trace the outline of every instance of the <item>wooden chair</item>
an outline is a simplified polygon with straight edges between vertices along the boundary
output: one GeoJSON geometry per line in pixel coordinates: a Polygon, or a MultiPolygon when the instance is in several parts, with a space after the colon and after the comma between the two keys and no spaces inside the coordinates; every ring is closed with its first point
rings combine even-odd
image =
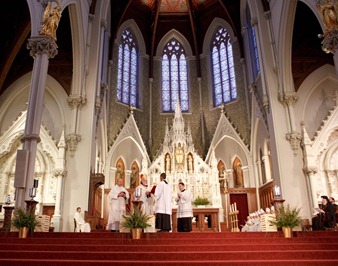
{"type": "Polygon", "coordinates": [[[304,231],[312,231],[312,225],[310,224],[310,220],[308,219],[301,219],[301,230],[304,231]]]}
{"type": "Polygon", "coordinates": [[[77,226],[77,223],[75,217],[74,220],[74,232],[81,232],[80,228],[77,226]]]}

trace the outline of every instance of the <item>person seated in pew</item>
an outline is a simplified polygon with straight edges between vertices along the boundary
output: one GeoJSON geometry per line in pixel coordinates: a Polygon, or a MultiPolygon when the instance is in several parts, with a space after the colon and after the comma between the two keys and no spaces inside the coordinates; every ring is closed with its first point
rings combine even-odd
{"type": "Polygon", "coordinates": [[[90,224],[85,221],[82,216],[81,211],[81,207],[77,207],[76,212],[74,215],[74,218],[76,222],[76,232],[91,232],[91,229],[90,224]]]}
{"type": "Polygon", "coordinates": [[[327,196],[321,196],[322,200],[322,203],[321,208],[316,208],[317,213],[312,219],[312,230],[315,231],[320,230],[324,230],[328,228],[332,228],[336,225],[334,224],[335,220],[335,217],[334,208],[327,196]]]}

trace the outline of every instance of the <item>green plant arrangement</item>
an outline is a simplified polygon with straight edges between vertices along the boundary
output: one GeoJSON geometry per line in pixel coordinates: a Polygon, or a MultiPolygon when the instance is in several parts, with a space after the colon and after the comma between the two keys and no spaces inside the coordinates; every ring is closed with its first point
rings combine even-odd
{"type": "Polygon", "coordinates": [[[290,238],[293,236],[292,233],[292,229],[298,225],[299,225],[301,219],[299,215],[301,208],[294,207],[290,207],[289,203],[287,206],[282,205],[277,207],[276,210],[276,219],[274,220],[270,220],[271,225],[276,225],[277,227],[282,229],[284,237],[286,238],[290,238]]]}
{"type": "Polygon", "coordinates": [[[151,216],[149,215],[144,214],[140,209],[141,208],[135,208],[133,213],[127,214],[128,215],[123,215],[123,219],[121,223],[121,226],[125,228],[129,229],[132,234],[132,239],[140,239],[143,229],[147,228],[147,227],[151,226],[148,222],[151,218],[151,216]]]}
{"type": "Polygon", "coordinates": [[[150,225],[148,222],[151,217],[150,216],[143,213],[139,208],[135,208],[133,213],[127,215],[123,215],[124,221],[122,222],[122,226],[129,229],[138,228],[144,229],[150,226],[150,225]]]}
{"type": "Polygon", "coordinates": [[[210,203],[210,201],[206,198],[202,198],[199,196],[193,201],[193,205],[197,206],[200,205],[209,205],[210,203]]]}
{"type": "Polygon", "coordinates": [[[293,228],[299,225],[301,218],[299,215],[301,208],[293,207],[291,207],[288,203],[287,206],[282,205],[276,208],[276,219],[275,221],[273,220],[269,222],[274,225],[275,225],[279,228],[286,227],[293,228]]]}
{"type": "Polygon", "coordinates": [[[35,213],[27,210],[24,210],[20,208],[16,208],[14,211],[12,221],[13,226],[17,228],[18,229],[25,227],[26,227],[30,230],[33,231],[34,229],[38,224],[35,213]]]}

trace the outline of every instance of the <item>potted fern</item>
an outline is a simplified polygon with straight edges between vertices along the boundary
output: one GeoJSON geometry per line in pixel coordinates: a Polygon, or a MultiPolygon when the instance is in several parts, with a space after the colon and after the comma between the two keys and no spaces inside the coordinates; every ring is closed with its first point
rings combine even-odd
{"type": "Polygon", "coordinates": [[[193,205],[194,205],[198,208],[205,207],[205,206],[210,204],[210,202],[207,198],[203,198],[199,196],[193,201],[193,205]]]}
{"type": "Polygon", "coordinates": [[[276,210],[276,218],[275,220],[271,220],[270,223],[277,226],[277,228],[281,228],[283,232],[284,238],[288,238],[292,237],[292,229],[297,226],[299,225],[301,218],[299,215],[301,208],[293,207],[291,207],[288,203],[287,206],[282,205],[277,207],[276,210]]]}
{"type": "Polygon", "coordinates": [[[150,226],[151,225],[147,222],[150,220],[151,216],[145,214],[139,209],[141,208],[134,208],[134,212],[127,215],[123,215],[124,220],[123,220],[121,225],[126,228],[130,229],[130,230],[132,234],[132,239],[139,239],[141,238],[141,234],[144,229],[150,226]]]}
{"type": "Polygon", "coordinates": [[[36,226],[39,224],[36,218],[36,217],[35,213],[28,210],[24,210],[21,208],[16,208],[14,211],[12,221],[13,226],[19,229],[19,238],[26,238],[28,234],[28,230],[29,231],[33,232],[36,226]]]}

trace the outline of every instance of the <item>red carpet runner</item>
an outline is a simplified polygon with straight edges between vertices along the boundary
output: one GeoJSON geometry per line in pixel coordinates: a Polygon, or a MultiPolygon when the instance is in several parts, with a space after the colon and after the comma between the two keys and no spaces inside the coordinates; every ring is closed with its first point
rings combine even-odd
{"type": "Polygon", "coordinates": [[[338,232],[300,232],[294,233],[294,237],[290,239],[284,239],[280,233],[264,233],[260,232],[248,233],[205,233],[194,232],[190,233],[171,233],[145,234],[141,240],[131,240],[129,234],[123,234],[107,232],[93,232],[91,233],[35,233],[27,239],[19,239],[16,233],[0,233],[0,265],[23,265],[27,266],[36,265],[146,265],[269,265],[338,265],[338,232]]]}

